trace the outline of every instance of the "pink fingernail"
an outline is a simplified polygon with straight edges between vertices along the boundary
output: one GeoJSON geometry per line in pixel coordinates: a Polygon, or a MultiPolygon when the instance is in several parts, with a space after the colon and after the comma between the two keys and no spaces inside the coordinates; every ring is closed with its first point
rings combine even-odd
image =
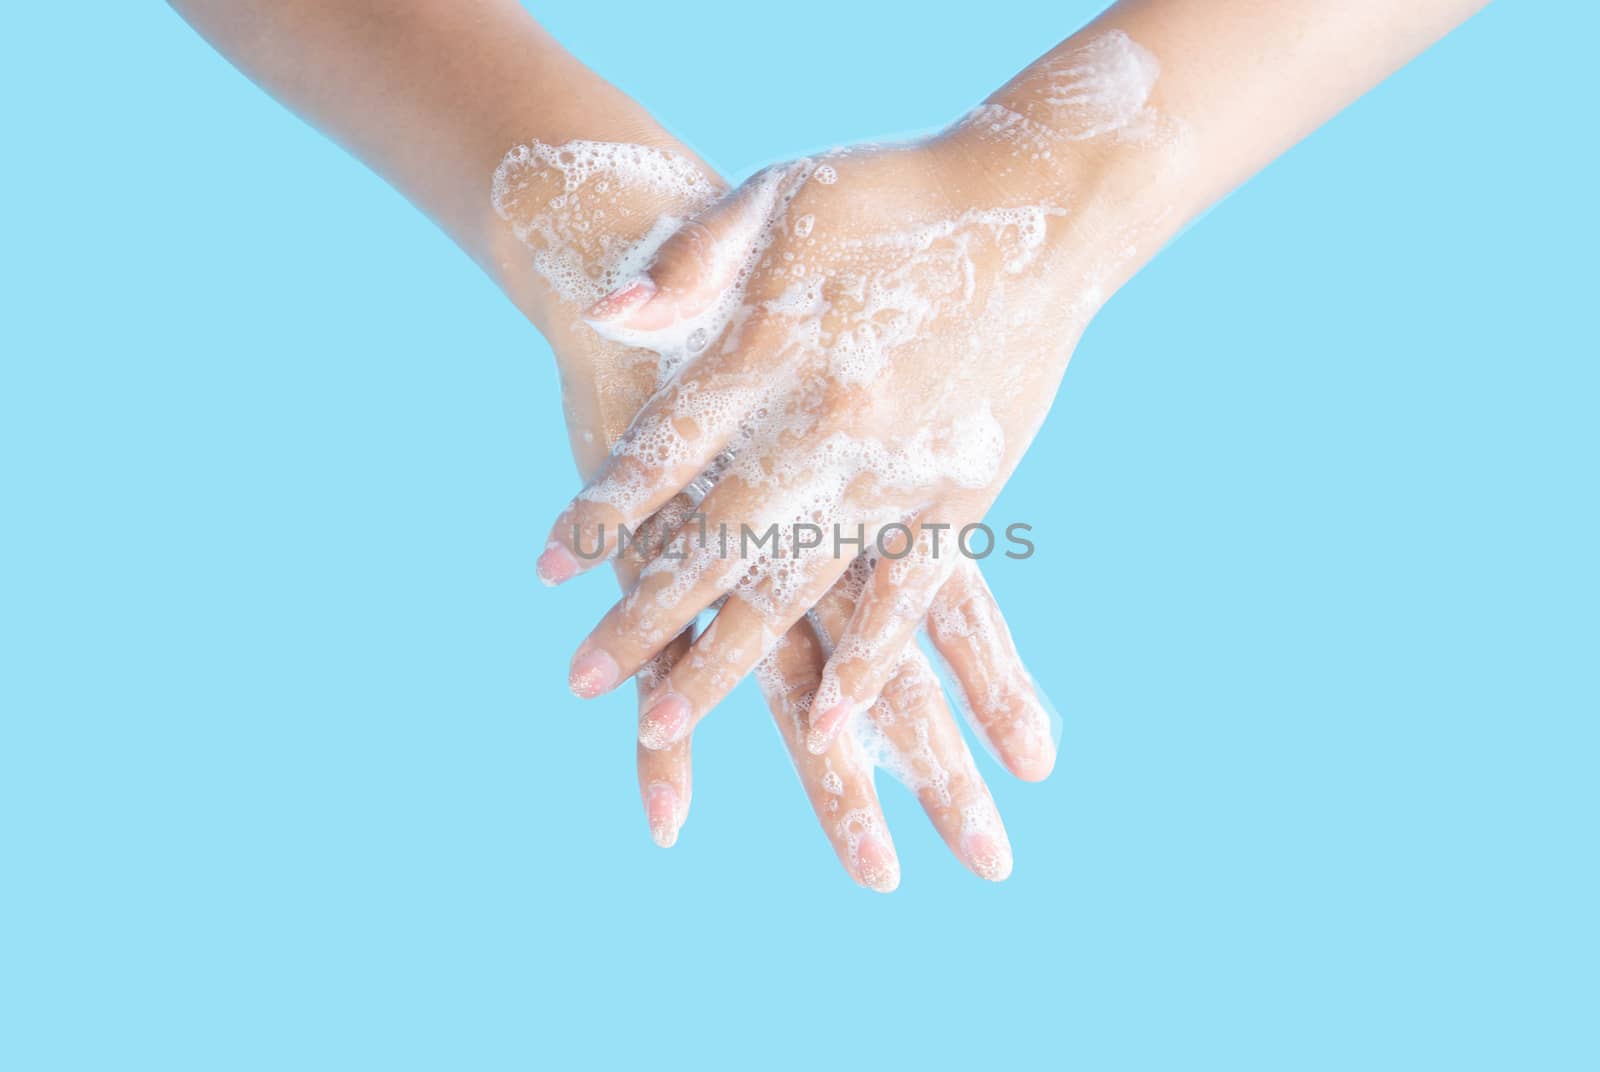
{"type": "Polygon", "coordinates": [[[670,785],[658,782],[651,784],[648,790],[646,803],[647,819],[653,840],[662,848],[671,847],[677,839],[680,826],[678,795],[670,785]]]}
{"type": "Polygon", "coordinates": [[[1012,871],[1013,860],[1009,844],[984,832],[972,831],[962,835],[962,849],[969,867],[975,874],[988,881],[999,882],[1007,878],[1012,871]]]}
{"type": "Polygon", "coordinates": [[[807,734],[806,747],[811,754],[819,756],[827,752],[838,735],[839,731],[855,707],[853,701],[845,700],[824,713],[815,720],[807,734]]]}
{"type": "Polygon", "coordinates": [[[1013,773],[1022,780],[1032,782],[1042,781],[1050,775],[1056,762],[1057,754],[1054,743],[1046,736],[1038,741],[1028,754],[1017,758],[1013,765],[1013,773]]]}
{"type": "Polygon", "coordinates": [[[583,315],[586,320],[606,322],[614,321],[651,299],[657,291],[656,285],[648,276],[642,275],[630,280],[591,306],[583,315]]]}
{"type": "Polygon", "coordinates": [[[887,893],[897,888],[900,878],[898,860],[885,844],[869,833],[860,835],[855,854],[856,878],[864,885],[878,892],[887,893]]]}
{"type": "Polygon", "coordinates": [[[1016,721],[1008,745],[1010,761],[1008,765],[1017,776],[1026,781],[1042,781],[1052,772],[1058,754],[1054,740],[1051,709],[1038,702],[1029,704],[1025,715],[1016,721]]]}
{"type": "Polygon", "coordinates": [[[570,552],[562,545],[552,542],[539,557],[536,569],[539,579],[547,586],[554,586],[569,580],[579,572],[578,562],[570,552]]]}
{"type": "Polygon", "coordinates": [[[688,702],[676,693],[668,692],[665,696],[652,705],[641,719],[639,735],[639,742],[650,750],[662,750],[679,740],[688,727],[691,711],[688,702]]]}
{"type": "Polygon", "coordinates": [[[620,670],[615,660],[604,650],[596,649],[581,655],[572,663],[569,674],[569,687],[576,696],[587,699],[596,697],[615,688],[620,679],[620,670]]]}

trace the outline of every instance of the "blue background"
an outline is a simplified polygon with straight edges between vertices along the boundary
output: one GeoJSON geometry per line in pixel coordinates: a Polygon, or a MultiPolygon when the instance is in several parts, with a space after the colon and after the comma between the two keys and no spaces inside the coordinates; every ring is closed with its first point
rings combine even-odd
{"type": "MultiPolygon", "coordinates": [[[[546,523],[574,487],[547,348],[482,275],[401,198],[238,76],[163,6],[17,5],[4,48],[6,246],[0,434],[4,489],[0,778],[0,1067],[11,1069],[511,1069],[660,1061],[717,1067],[998,1064],[1106,1069],[1597,1068],[1596,403],[1592,6],[1500,3],[1353,107],[1194,226],[1109,305],[1084,339],[1048,426],[997,510],[1035,522],[1039,555],[989,571],[1023,648],[1066,719],[1062,764],[1044,786],[1016,784],[983,757],[1019,855],[1014,878],[998,888],[967,876],[897,786],[883,787],[906,878],[890,898],[857,890],[841,872],[800,797],[757,694],[747,686],[698,736],[696,807],[674,851],[650,844],[633,784],[631,697],[581,707],[562,684],[570,648],[612,597],[604,581],[545,592],[532,573],[546,523]]],[[[822,0],[775,8],[728,1],[650,6],[560,5],[546,25],[730,175],[809,147],[939,125],[1091,15],[1089,3],[939,8],[822,0]]]]}

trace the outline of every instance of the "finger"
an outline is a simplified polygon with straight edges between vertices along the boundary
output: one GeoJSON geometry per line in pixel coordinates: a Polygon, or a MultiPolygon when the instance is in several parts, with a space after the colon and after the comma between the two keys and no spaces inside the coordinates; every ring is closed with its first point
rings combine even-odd
{"type": "Polygon", "coordinates": [[[916,794],[927,815],[950,849],[975,875],[990,881],[1003,881],[1012,872],[1012,851],[1001,817],[946,700],[936,674],[921,651],[912,647],[903,657],[864,719],[858,719],[852,732],[875,762],[916,794]]]}
{"type": "Polygon", "coordinates": [[[770,576],[756,585],[733,593],[684,657],[671,669],[666,682],[654,695],[640,726],[640,741],[647,747],[666,747],[686,738],[696,725],[750,673],[773,646],[832,585],[847,564],[830,556],[809,561],[791,561],[781,564],[791,573],[780,586],[770,576]]]}
{"type": "MultiPolygon", "coordinates": [[[[636,745],[636,767],[641,798],[652,839],[664,849],[673,845],[687,816],[692,795],[692,770],[690,756],[691,742],[687,739],[673,748],[652,752],[636,745]]],[[[686,653],[693,638],[692,629],[681,633],[654,659],[649,661],[636,675],[640,711],[646,697],[664,680],[671,667],[686,653]]],[[[614,561],[614,569],[624,590],[631,588],[646,563],[639,558],[624,556],[614,561]]],[[[679,497],[666,507],[658,518],[668,522],[679,521],[689,508],[687,501],[679,497]]],[[[574,692],[583,693],[583,684],[580,677],[570,681],[574,692]]]]}
{"type": "Polygon", "coordinates": [[[596,475],[569,504],[552,528],[537,565],[538,576],[547,585],[559,584],[615,556],[625,545],[662,540],[662,529],[644,523],[712,465],[737,432],[743,412],[738,393],[720,384],[715,359],[709,358],[688,368],[647,403],[612,449],[596,475]]]}
{"type": "Polygon", "coordinates": [[[1049,775],[1057,757],[1052,710],[1024,666],[1002,615],[975,562],[959,561],[935,599],[927,620],[930,639],[954,680],[964,712],[978,736],[1007,769],[1023,780],[1040,781],[1049,775]]]}
{"type": "Polygon", "coordinates": [[[760,664],[756,675],[775,721],[822,828],[845,870],[862,886],[881,892],[890,892],[899,885],[900,866],[874,784],[872,767],[860,745],[847,736],[822,756],[811,755],[803,745],[809,710],[825,658],[825,649],[810,626],[804,623],[789,630],[760,664]]]}
{"type": "Polygon", "coordinates": [[[663,341],[670,347],[676,339],[662,340],[661,333],[684,336],[706,325],[700,322],[737,293],[767,241],[776,217],[809,172],[806,162],[767,169],[674,232],[658,250],[647,272],[629,279],[586,311],[585,318],[598,333],[614,342],[660,349],[663,341]]]}
{"type": "MultiPolygon", "coordinates": [[[[691,741],[688,737],[666,749],[653,751],[638,745],[636,759],[639,788],[651,836],[658,846],[666,848],[675,844],[681,827],[687,816],[692,795],[691,741]]],[[[641,713],[645,699],[664,681],[671,666],[687,652],[692,639],[690,631],[685,631],[636,675],[641,713]]]]}
{"type": "Polygon", "coordinates": [[[932,541],[941,530],[921,522],[915,541],[903,525],[878,542],[883,555],[876,561],[824,671],[817,698],[818,713],[806,744],[815,751],[825,751],[853,714],[871,705],[896,671],[902,655],[926,617],[935,596],[950,572],[953,556],[932,541]]]}
{"type": "MultiPolygon", "coordinates": [[[[1004,825],[944,697],[936,676],[921,651],[913,648],[905,654],[890,681],[865,716],[854,718],[832,747],[855,738],[871,759],[917,794],[920,803],[952,852],[975,874],[991,881],[1002,881],[1012,870],[1012,852],[1004,825]]],[[[871,573],[863,557],[813,610],[812,621],[824,639],[842,634],[871,573]]]]}
{"type": "Polygon", "coordinates": [[[753,489],[734,476],[715,485],[699,510],[642,571],[638,583],[605,616],[580,645],[572,663],[571,680],[576,694],[589,698],[610,690],[633,673],[709,606],[737,587],[754,596],[773,578],[784,580],[766,599],[777,636],[810,605],[804,602],[790,610],[794,591],[820,594],[826,589],[807,584],[815,573],[843,568],[839,562],[815,547],[807,553],[792,526],[771,525],[758,534],[748,519],[783,518],[796,513],[781,497],[763,489],[753,489]]]}
{"type": "Polygon", "coordinates": [[[749,496],[736,480],[714,486],[698,514],[684,521],[655,556],[638,569],[638,582],[613,606],[580,645],[572,661],[569,681],[575,694],[590,699],[612,689],[633,674],[702,612],[738,584],[749,565],[743,557],[742,530],[728,521],[729,516],[760,516],[741,512],[749,496]]]}

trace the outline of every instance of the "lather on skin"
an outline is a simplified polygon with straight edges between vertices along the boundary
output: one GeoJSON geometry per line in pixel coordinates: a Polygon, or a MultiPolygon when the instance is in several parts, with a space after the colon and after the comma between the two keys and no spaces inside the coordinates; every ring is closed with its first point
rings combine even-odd
{"type": "MultiPolygon", "coordinates": [[[[700,505],[710,532],[817,524],[876,533],[901,523],[921,530],[914,544],[895,533],[901,558],[874,568],[827,662],[807,726],[807,747],[826,752],[855,714],[875,702],[960,560],[932,550],[929,527],[960,528],[983,518],[1044,420],[1077,339],[1102,303],[1191,218],[1481,7],[1487,0],[1126,0],[1053,50],[940,135],[911,145],[847,149],[770,168],[678,230],[647,267],[587,311],[595,331],[618,342],[686,355],[671,381],[638,413],[603,466],[552,527],[540,574],[558,583],[595,564],[575,551],[614,548],[619,525],[632,528],[715,464],[721,476],[700,505]]],[[[705,608],[728,595],[711,627],[651,690],[640,733],[647,745],[682,739],[851,566],[849,557],[740,560],[685,529],[579,646],[575,666],[605,665],[607,682],[631,675],[705,608]]]]}
{"type": "MultiPolygon", "coordinates": [[[[720,188],[720,180],[632,101],[572,58],[512,0],[421,0],[398,7],[380,0],[174,0],[173,7],[248,76],[371,166],[434,220],[485,269],[547,338],[556,356],[574,456],[585,479],[597,472],[611,444],[655,388],[655,364],[625,346],[603,340],[581,322],[583,307],[604,293],[562,292],[535,263],[564,232],[569,254],[595,268],[645,238],[663,216],[686,216],[720,188]],[[680,162],[679,174],[699,176],[699,184],[604,183],[599,171],[564,198],[566,216],[604,206],[607,224],[577,234],[526,226],[567,188],[559,167],[542,166],[538,152],[506,156],[529,139],[557,149],[588,140],[680,162]],[[516,188],[491,206],[490,181],[497,173],[516,188]]],[[[841,862],[857,881],[879,891],[896,887],[900,866],[872,783],[875,757],[912,785],[935,827],[966,866],[986,879],[1004,879],[1012,867],[1011,850],[994,804],[925,659],[915,650],[904,654],[883,697],[860,727],[876,755],[848,736],[816,755],[803,747],[810,707],[831,642],[841,634],[865,578],[864,563],[824,595],[811,621],[795,625],[768,656],[761,683],[808,796],[841,862]]],[[[1055,760],[1046,719],[990,595],[975,568],[964,568],[945,585],[935,635],[997,756],[1013,773],[1030,780],[1045,777],[1055,760]]],[[[637,748],[640,792],[654,839],[670,846],[687,814],[691,789],[689,740],[686,735],[664,748],[637,748]]],[[[641,699],[682,658],[690,642],[686,631],[662,646],[640,679],[641,699]]],[[[624,558],[615,564],[619,579],[631,585],[642,563],[624,558]]],[[[584,691],[592,679],[578,673],[573,684],[584,691]]]]}

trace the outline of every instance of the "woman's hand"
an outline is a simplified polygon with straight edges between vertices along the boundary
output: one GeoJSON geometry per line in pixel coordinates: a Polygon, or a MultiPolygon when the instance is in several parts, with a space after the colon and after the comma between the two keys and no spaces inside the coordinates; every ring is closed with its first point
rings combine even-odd
{"type": "MultiPolygon", "coordinates": [[[[608,447],[655,389],[662,372],[657,354],[602,340],[580,322],[581,312],[618,280],[643,265],[660,240],[721,191],[700,163],[667,150],[635,145],[581,142],[552,146],[536,143],[509,152],[496,174],[493,206],[533,271],[514,295],[552,342],[561,371],[570,438],[582,472],[588,477],[602,465],[608,447]]],[[[826,656],[848,621],[868,574],[864,558],[823,597],[810,621],[799,622],[774,644],[758,671],[764,692],[817,815],[846,869],[863,885],[886,891],[898,882],[899,866],[872,780],[873,766],[882,766],[914,790],[952,851],[976,874],[998,881],[1011,871],[1011,852],[1003,825],[927,660],[914,649],[901,658],[883,698],[846,733],[812,753],[805,748],[811,707],[826,656]]],[[[965,698],[970,719],[1002,763],[1019,776],[1034,781],[1049,774],[1055,755],[1049,713],[1036,694],[991,596],[973,564],[966,562],[945,587],[932,634],[965,698]]],[[[638,750],[639,786],[653,838],[663,845],[672,844],[687,813],[692,785],[688,732],[666,739],[647,721],[638,750]]],[[[690,646],[693,625],[687,625],[637,670],[642,712],[653,708],[656,689],[676,671],[690,646]]],[[[600,660],[578,658],[570,682],[579,695],[597,695],[620,681],[600,660]]],[[[613,563],[626,589],[649,561],[636,544],[613,563]]],[[[668,500],[652,525],[675,528],[692,509],[688,496],[668,500]]]]}
{"type": "Polygon", "coordinates": [[[729,595],[715,622],[659,690],[646,722],[667,743],[687,732],[845,574],[863,543],[877,561],[822,673],[807,745],[823,752],[852,716],[875,702],[963,556],[990,553],[993,537],[971,527],[980,522],[1044,419],[1078,336],[1100,302],[1120,254],[1113,240],[1085,237],[1079,196],[1061,180],[1072,158],[1064,151],[1052,182],[1029,185],[996,165],[1019,152],[1016,138],[997,140],[996,119],[981,111],[951,135],[911,147],[852,149],[767,170],[665,242],[650,267],[591,308],[589,321],[607,339],[657,350],[675,370],[554,527],[540,570],[557,582],[602,559],[664,503],[696,482],[705,493],[697,523],[674,532],[628,594],[580,646],[578,658],[618,680],[636,671],[705,608],[729,595]]]}

